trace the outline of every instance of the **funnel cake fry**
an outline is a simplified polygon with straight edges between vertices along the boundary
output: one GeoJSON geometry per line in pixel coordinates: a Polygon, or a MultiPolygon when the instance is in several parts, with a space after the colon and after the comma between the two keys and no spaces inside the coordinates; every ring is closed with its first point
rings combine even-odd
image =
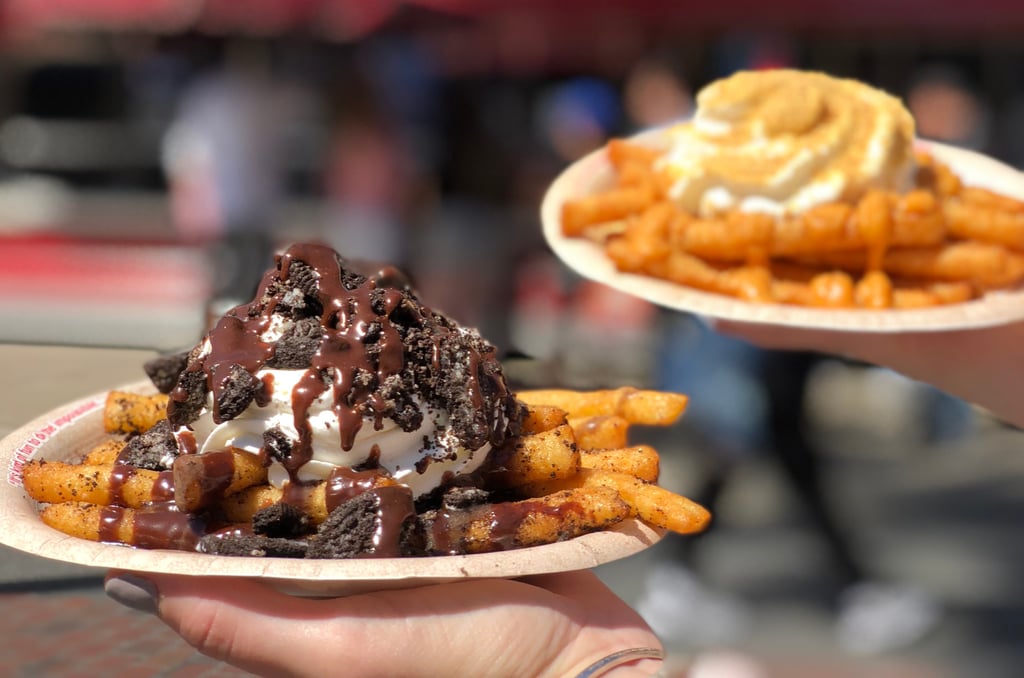
{"type": "Polygon", "coordinates": [[[681,394],[639,389],[632,387],[582,392],[562,389],[542,389],[521,391],[516,395],[528,405],[539,404],[553,405],[567,412],[570,418],[617,415],[634,424],[657,426],[666,426],[676,422],[685,410],[688,400],[687,396],[681,394]]]}
{"type": "Polygon", "coordinates": [[[428,551],[435,553],[475,553],[533,546],[569,539],[613,525],[628,516],[630,509],[616,491],[608,488],[587,488],[581,487],[556,492],[540,497],[505,503],[480,505],[462,512],[451,513],[440,511],[425,517],[428,551]]]}
{"type": "Polygon", "coordinates": [[[96,465],[84,464],[70,464],[56,461],[32,460],[23,466],[23,484],[31,499],[46,503],[58,503],[72,501],[85,502],[100,505],[118,505],[137,508],[154,502],[171,499],[169,478],[159,472],[117,464],[96,465]]]}
{"type": "Polygon", "coordinates": [[[109,433],[121,433],[125,434],[142,433],[150,429],[159,421],[166,418],[167,396],[163,394],[144,395],[120,391],[111,391],[106,399],[103,412],[104,429],[109,433]]]}

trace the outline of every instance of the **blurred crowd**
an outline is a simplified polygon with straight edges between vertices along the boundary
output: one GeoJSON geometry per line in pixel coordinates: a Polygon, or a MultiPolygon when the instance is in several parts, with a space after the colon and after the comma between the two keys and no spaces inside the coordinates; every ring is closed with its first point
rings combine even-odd
{"type": "Polygon", "coordinates": [[[611,333],[630,346],[655,330],[661,316],[557,273],[541,239],[536,212],[545,187],[562,168],[611,137],[685,118],[692,111],[694,92],[709,81],[748,68],[801,67],[861,78],[902,96],[916,117],[921,135],[983,150],[1014,164],[1024,164],[1024,134],[1012,122],[1024,103],[1024,81],[1017,73],[1015,52],[921,43],[912,49],[897,39],[828,40],[773,33],[656,36],[635,26],[614,26],[616,50],[560,63],[525,25],[489,45],[466,37],[458,48],[444,42],[443,20],[397,22],[357,41],[344,43],[287,37],[257,39],[185,33],[166,36],[111,35],[15,52],[0,76],[0,177],[10,182],[24,176],[56,178],[77,189],[166,190],[176,235],[182,242],[215,245],[214,294],[234,299],[245,296],[274,247],[298,234],[325,240],[349,256],[389,260],[411,271],[426,298],[464,322],[477,325],[503,347],[552,360],[566,341],[583,344],[563,378],[588,380],[651,379],[650,365],[638,360],[618,368],[607,351],[585,344],[610,309],[629,319],[611,333]],[[282,209],[294,200],[317,205],[298,222],[282,209]],[[566,319],[562,340],[552,337],[551,315],[566,319]],[[593,350],[608,377],[589,371],[593,350]]]}

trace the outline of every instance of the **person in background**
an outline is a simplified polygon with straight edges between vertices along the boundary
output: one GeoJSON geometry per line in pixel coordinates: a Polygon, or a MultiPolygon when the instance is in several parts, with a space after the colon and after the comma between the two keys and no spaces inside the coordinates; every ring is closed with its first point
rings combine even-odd
{"type": "Polygon", "coordinates": [[[221,55],[212,56],[182,93],[175,118],[164,137],[163,164],[169,189],[171,216],[181,241],[204,247],[208,251],[212,277],[211,311],[214,315],[253,296],[266,262],[271,259],[274,246],[272,230],[282,187],[279,102],[264,48],[240,40],[229,44],[221,55]]]}

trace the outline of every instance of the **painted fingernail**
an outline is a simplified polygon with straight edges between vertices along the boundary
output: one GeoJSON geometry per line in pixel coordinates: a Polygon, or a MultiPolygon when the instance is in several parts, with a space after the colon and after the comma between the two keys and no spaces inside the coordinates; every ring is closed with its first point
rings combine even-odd
{"type": "Polygon", "coordinates": [[[157,610],[158,591],[153,583],[140,577],[129,574],[122,574],[107,580],[104,586],[105,594],[115,601],[129,608],[149,614],[156,614],[157,610]]]}

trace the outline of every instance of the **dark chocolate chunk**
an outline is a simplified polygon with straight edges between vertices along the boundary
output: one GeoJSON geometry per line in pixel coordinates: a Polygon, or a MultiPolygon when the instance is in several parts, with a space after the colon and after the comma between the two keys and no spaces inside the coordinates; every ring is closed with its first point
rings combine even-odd
{"type": "Polygon", "coordinates": [[[176,385],[180,375],[186,367],[189,357],[189,351],[183,351],[173,354],[163,355],[148,361],[143,366],[144,370],[160,393],[169,394],[176,385]]]}
{"type": "Polygon", "coordinates": [[[295,322],[289,330],[282,335],[275,345],[273,355],[267,362],[267,367],[279,369],[304,369],[310,367],[313,355],[319,347],[322,339],[322,331],[317,318],[304,318],[295,322]]]}
{"type": "Polygon", "coordinates": [[[200,540],[198,548],[199,552],[217,555],[251,557],[278,557],[301,558],[305,556],[308,546],[307,542],[300,540],[242,534],[238,535],[220,535],[214,534],[205,536],[200,540]]]}
{"type": "Polygon", "coordinates": [[[207,385],[206,373],[201,370],[187,370],[181,375],[168,403],[167,412],[167,417],[173,427],[177,428],[195,421],[199,416],[206,403],[207,385]]]}
{"type": "Polygon", "coordinates": [[[118,461],[134,467],[157,471],[169,470],[170,466],[165,464],[165,460],[173,460],[179,453],[178,446],[173,434],[170,424],[167,420],[161,420],[147,431],[129,439],[124,447],[118,455],[118,461]]]}
{"type": "Polygon", "coordinates": [[[424,554],[424,539],[413,509],[411,490],[403,486],[391,486],[371,489],[343,503],[330,513],[327,519],[319,528],[316,536],[311,541],[306,558],[335,558],[415,556],[424,554]]]}
{"type": "Polygon", "coordinates": [[[220,393],[216,403],[217,410],[214,414],[214,420],[218,422],[233,419],[245,411],[255,397],[262,384],[257,378],[240,365],[232,365],[220,388],[220,393]]]}
{"type": "Polygon", "coordinates": [[[298,537],[308,533],[310,529],[310,517],[297,507],[286,503],[280,502],[256,511],[252,519],[252,528],[256,534],[270,537],[281,538],[298,537]]]}
{"type": "Polygon", "coordinates": [[[291,440],[279,427],[274,427],[264,431],[263,436],[263,449],[266,455],[270,460],[282,462],[290,455],[292,444],[291,440]]]}
{"type": "Polygon", "coordinates": [[[445,491],[442,500],[442,507],[449,510],[461,510],[473,506],[487,503],[491,497],[489,492],[483,489],[474,487],[451,487],[445,491]]]}
{"type": "Polygon", "coordinates": [[[313,267],[300,260],[294,260],[289,265],[287,273],[287,277],[284,281],[287,287],[292,289],[296,289],[302,293],[305,297],[315,298],[319,289],[319,275],[313,267]]]}

